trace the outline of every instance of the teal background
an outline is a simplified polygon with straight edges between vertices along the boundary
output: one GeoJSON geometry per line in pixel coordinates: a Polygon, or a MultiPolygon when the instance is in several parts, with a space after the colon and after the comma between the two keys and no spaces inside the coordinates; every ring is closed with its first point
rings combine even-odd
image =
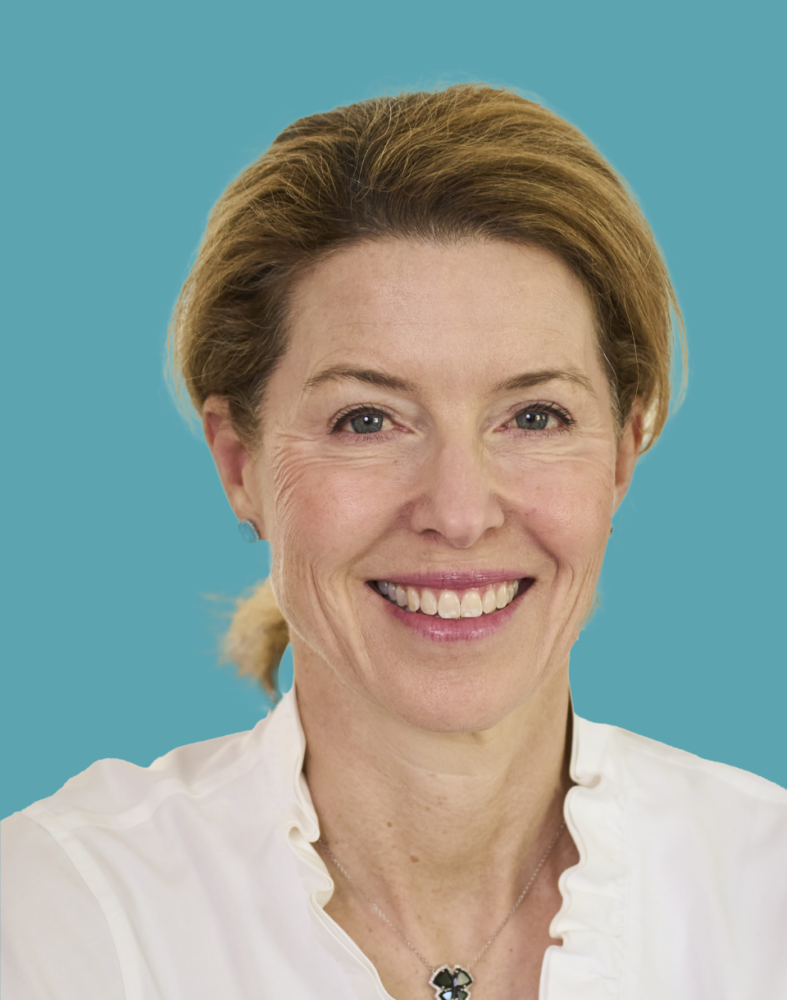
{"type": "Polygon", "coordinates": [[[161,372],[166,324],[212,205],[227,183],[294,118],[378,94],[470,79],[512,85],[536,96],[585,131],[633,187],[663,248],[685,313],[691,354],[689,395],[653,452],[644,458],[616,520],[602,579],[602,606],[573,651],[572,686],[578,712],[787,784],[783,705],[787,689],[784,646],[784,146],[783,5],[686,2],[634,3],[337,3],[149,2],[48,2],[7,7],[2,57],[5,100],[3,318],[3,600],[0,816],[48,795],[99,757],[120,757],[145,765],[174,746],[252,727],[268,707],[260,689],[215,662],[224,605],[203,595],[236,595],[267,573],[267,546],[242,543],[204,442],[190,433],[169,398],[161,372]]]}

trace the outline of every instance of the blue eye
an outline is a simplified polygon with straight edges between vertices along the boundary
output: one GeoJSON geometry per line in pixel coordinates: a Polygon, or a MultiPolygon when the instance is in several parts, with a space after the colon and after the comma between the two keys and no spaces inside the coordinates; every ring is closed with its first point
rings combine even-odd
{"type": "Polygon", "coordinates": [[[562,407],[552,402],[538,402],[519,412],[515,418],[517,428],[534,432],[558,429],[567,430],[576,422],[562,407]],[[558,427],[549,428],[549,422],[552,416],[558,421],[558,427]]]}
{"type": "Polygon", "coordinates": [[[529,410],[525,410],[516,416],[516,422],[518,427],[522,429],[533,430],[543,430],[547,427],[551,414],[543,411],[529,410]]]}
{"type": "Polygon", "coordinates": [[[368,413],[368,412],[354,417],[348,421],[350,425],[356,433],[361,434],[373,433],[382,429],[384,419],[382,415],[375,413],[368,413]]]}
{"type": "Polygon", "coordinates": [[[350,436],[374,434],[383,430],[384,422],[388,417],[387,413],[375,406],[358,406],[339,415],[332,426],[332,432],[337,433],[343,429],[350,430],[350,436]]]}

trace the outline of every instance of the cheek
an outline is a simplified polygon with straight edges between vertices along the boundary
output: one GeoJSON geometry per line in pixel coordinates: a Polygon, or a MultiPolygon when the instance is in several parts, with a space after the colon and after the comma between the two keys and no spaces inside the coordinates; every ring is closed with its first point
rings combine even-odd
{"type": "Polygon", "coordinates": [[[532,465],[518,476],[517,493],[524,501],[521,508],[525,517],[536,527],[543,530],[545,539],[567,553],[574,552],[578,555],[589,548],[595,550],[599,539],[606,537],[614,502],[614,473],[607,463],[587,458],[564,459],[558,462],[532,465]]]}
{"type": "Polygon", "coordinates": [[[273,546],[288,555],[308,551],[310,563],[344,561],[361,552],[376,538],[387,519],[386,492],[374,467],[358,461],[349,467],[324,458],[319,458],[297,448],[287,448],[280,451],[272,465],[270,480],[273,488],[269,504],[271,512],[269,535],[273,546]]]}

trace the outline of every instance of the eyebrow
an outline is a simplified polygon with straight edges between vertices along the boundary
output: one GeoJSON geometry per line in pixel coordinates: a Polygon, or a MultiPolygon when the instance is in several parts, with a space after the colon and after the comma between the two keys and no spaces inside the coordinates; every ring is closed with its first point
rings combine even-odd
{"type": "Polygon", "coordinates": [[[305,381],[304,386],[305,391],[311,391],[324,384],[338,381],[353,380],[397,391],[413,393],[417,391],[418,387],[415,383],[380,370],[361,368],[344,365],[334,365],[321,370],[305,381]]]}
{"type": "Polygon", "coordinates": [[[579,386],[595,397],[596,393],[591,381],[585,374],[573,366],[567,368],[547,369],[523,373],[498,383],[495,388],[495,392],[506,392],[529,388],[544,383],[552,381],[566,381],[579,386]]]}
{"type": "MultiPolygon", "coordinates": [[[[352,380],[400,392],[416,393],[419,387],[416,383],[381,370],[342,365],[333,365],[321,370],[305,381],[304,390],[312,391],[325,383],[352,380]]],[[[578,385],[595,397],[596,394],[590,379],[577,368],[570,366],[565,368],[551,368],[522,373],[499,382],[494,388],[495,393],[510,392],[530,388],[550,381],[565,381],[578,385]]]]}

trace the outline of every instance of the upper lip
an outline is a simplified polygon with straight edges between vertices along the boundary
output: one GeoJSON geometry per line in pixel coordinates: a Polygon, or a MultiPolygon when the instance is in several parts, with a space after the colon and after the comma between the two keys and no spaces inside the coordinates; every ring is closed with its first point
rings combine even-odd
{"type": "Polygon", "coordinates": [[[462,590],[479,588],[487,585],[518,580],[529,575],[519,570],[481,570],[472,572],[462,571],[445,571],[441,572],[392,574],[375,578],[376,581],[393,582],[404,587],[462,590]]]}

